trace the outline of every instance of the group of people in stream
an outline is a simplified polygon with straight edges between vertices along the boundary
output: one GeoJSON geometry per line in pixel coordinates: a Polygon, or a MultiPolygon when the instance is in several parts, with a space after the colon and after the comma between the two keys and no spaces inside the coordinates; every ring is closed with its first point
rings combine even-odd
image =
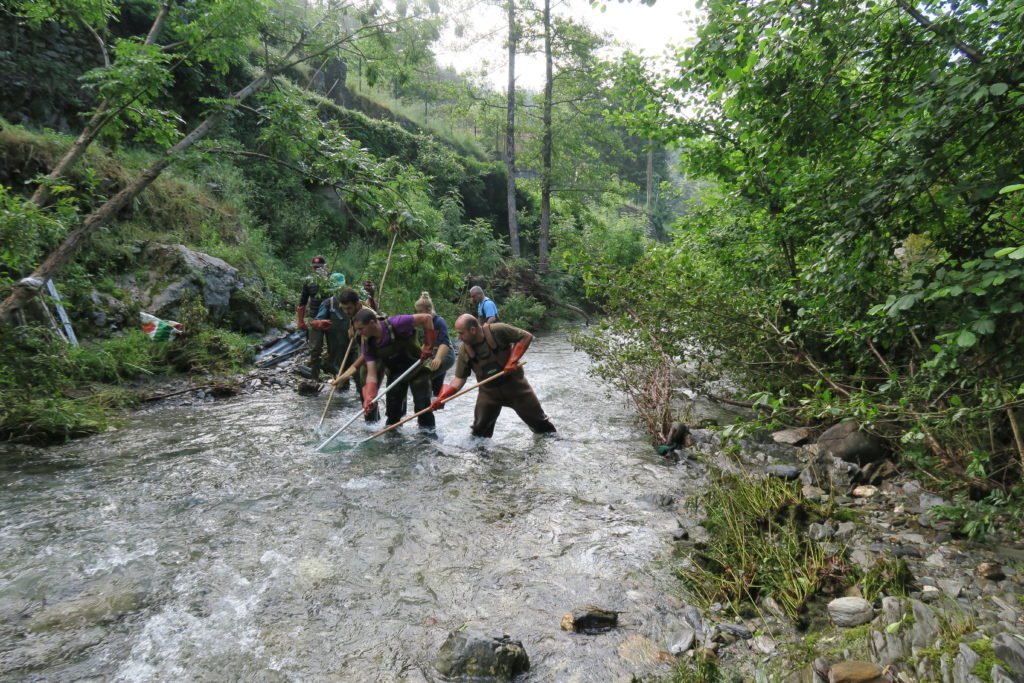
{"type": "Polygon", "coordinates": [[[411,315],[380,316],[372,281],[364,282],[359,291],[347,285],[343,273],[331,273],[323,256],[312,258],[312,274],[305,279],[296,311],[298,329],[307,330],[310,353],[309,375],[317,382],[323,369],[331,374],[330,382],[343,391],[354,383],[367,423],[380,420],[378,393],[386,380],[385,425],[397,424],[406,414],[408,396],[411,392],[419,426],[430,431],[435,427],[435,412],[462,389],[472,372],[480,384],[477,394],[472,435],[490,438],[503,407],[512,408],[534,433],[556,432],[518,362],[534,340],[531,332],[499,322],[498,307],[478,285],[469,290],[478,314],[460,314],[455,324],[456,337],[461,343],[457,350],[451,341],[447,322],[436,313],[429,292],[422,292],[411,315]],[[445,383],[446,374],[454,367],[453,378],[445,383]]]}

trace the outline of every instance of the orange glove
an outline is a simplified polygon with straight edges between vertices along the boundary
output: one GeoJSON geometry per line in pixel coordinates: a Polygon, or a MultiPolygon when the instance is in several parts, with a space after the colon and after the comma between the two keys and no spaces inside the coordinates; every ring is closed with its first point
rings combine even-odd
{"type": "Polygon", "coordinates": [[[325,331],[330,329],[332,325],[332,321],[324,319],[313,319],[309,324],[321,331],[325,331]]]}
{"type": "Polygon", "coordinates": [[[434,401],[429,406],[431,411],[435,411],[444,408],[444,400],[454,395],[457,391],[448,384],[444,384],[434,401]]]}
{"type": "Polygon", "coordinates": [[[297,328],[300,330],[306,330],[307,326],[305,320],[306,306],[299,306],[296,308],[296,312],[297,328]]]}
{"type": "Polygon", "coordinates": [[[518,362],[522,357],[526,350],[526,345],[521,341],[513,344],[508,360],[503,369],[504,374],[505,373],[511,372],[518,368],[518,362]]]}
{"type": "Polygon", "coordinates": [[[429,360],[432,357],[437,336],[437,329],[429,329],[425,331],[425,339],[423,347],[421,349],[421,353],[420,357],[421,361],[429,360]]]}
{"type": "Polygon", "coordinates": [[[378,385],[376,382],[368,382],[362,387],[363,404],[364,414],[369,415],[372,410],[377,393],[378,385]]]}

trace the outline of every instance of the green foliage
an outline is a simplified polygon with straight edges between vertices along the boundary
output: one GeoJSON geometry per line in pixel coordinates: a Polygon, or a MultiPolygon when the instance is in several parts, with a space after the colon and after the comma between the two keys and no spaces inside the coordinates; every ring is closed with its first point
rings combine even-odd
{"type": "Polygon", "coordinates": [[[502,321],[517,327],[528,330],[536,330],[543,326],[547,313],[547,309],[542,303],[531,297],[517,293],[513,293],[501,302],[500,315],[502,321]]]}
{"type": "Polygon", "coordinates": [[[901,446],[907,464],[926,463],[955,490],[1009,491],[1024,473],[1024,456],[1018,443],[1020,405],[1024,405],[1021,282],[1024,151],[997,142],[1024,136],[1019,54],[1014,46],[1024,39],[1024,5],[951,5],[928,1],[915,5],[920,17],[894,2],[802,5],[709,0],[694,43],[677,50],[672,75],[658,76],[638,57],[626,56],[614,77],[622,105],[610,114],[634,133],[677,147],[686,176],[703,181],[700,203],[676,225],[672,248],[651,249],[634,267],[583,264],[586,290],[606,303],[609,318],[600,333],[628,341],[621,358],[661,353],[689,369],[687,379],[699,390],[707,377],[730,379],[742,394],[754,392],[770,420],[828,422],[852,416],[901,446]]]}
{"type": "Polygon", "coordinates": [[[938,506],[932,509],[936,516],[953,522],[957,531],[972,539],[981,539],[994,536],[1002,529],[1012,528],[1024,522],[1024,485],[1018,484],[1007,491],[995,489],[979,500],[972,500],[962,493],[952,505],[938,506]]]}
{"type": "Polygon", "coordinates": [[[744,476],[727,476],[713,483],[694,504],[708,513],[702,525],[708,530],[709,540],[675,570],[686,589],[702,603],[725,602],[736,615],[747,614],[762,597],[771,596],[793,620],[798,619],[806,603],[820,591],[843,580],[845,567],[837,557],[827,557],[823,548],[806,536],[806,525],[822,513],[801,497],[796,486],[774,478],[756,479],[744,476]]]}
{"type": "Polygon", "coordinates": [[[665,683],[723,683],[733,680],[725,675],[714,661],[697,658],[692,661],[684,661],[677,664],[672,674],[659,680],[665,683]]]}
{"type": "Polygon", "coordinates": [[[13,194],[5,185],[0,185],[0,263],[5,267],[0,273],[0,286],[9,284],[15,276],[28,272],[43,256],[47,251],[55,246],[67,230],[68,221],[73,219],[75,209],[64,200],[52,211],[44,211],[13,194]]]}
{"type": "Polygon", "coordinates": [[[186,295],[181,301],[179,319],[185,332],[174,339],[167,351],[167,359],[179,372],[209,374],[236,372],[252,359],[253,349],[251,342],[241,335],[215,327],[211,322],[207,309],[198,297],[186,295]]]}
{"type": "Polygon", "coordinates": [[[853,580],[860,589],[861,595],[867,600],[873,603],[885,596],[897,596],[906,597],[916,586],[916,582],[910,569],[902,558],[878,558],[873,566],[866,570],[855,568],[851,573],[853,580]]]}
{"type": "Polygon", "coordinates": [[[103,430],[109,423],[109,408],[126,406],[132,399],[122,392],[89,384],[119,382],[143,374],[151,374],[160,363],[163,350],[140,331],[134,330],[121,337],[80,348],[73,347],[56,338],[48,328],[27,325],[0,329],[0,438],[7,440],[43,442],[58,441],[103,430]]]}

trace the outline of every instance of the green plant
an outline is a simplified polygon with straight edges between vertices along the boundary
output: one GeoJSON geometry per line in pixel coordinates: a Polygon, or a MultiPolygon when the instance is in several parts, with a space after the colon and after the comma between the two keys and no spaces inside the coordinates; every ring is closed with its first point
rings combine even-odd
{"type": "Polygon", "coordinates": [[[500,314],[502,321],[520,328],[530,330],[536,330],[541,327],[547,314],[547,309],[543,304],[532,297],[514,293],[509,296],[501,302],[500,314]]]}
{"type": "Polygon", "coordinates": [[[851,578],[860,588],[862,596],[868,601],[873,602],[884,596],[907,596],[916,584],[913,574],[902,558],[879,558],[872,567],[866,570],[858,569],[851,570],[851,578]]]}
{"type": "Polygon", "coordinates": [[[773,478],[757,479],[743,475],[729,475],[716,480],[695,503],[708,512],[704,524],[710,540],[675,570],[688,592],[705,604],[725,601],[737,616],[749,612],[763,596],[771,595],[791,619],[797,620],[806,603],[820,590],[844,582],[847,570],[840,558],[827,556],[822,547],[807,537],[806,526],[811,519],[820,518],[821,512],[802,498],[796,486],[773,478]]]}

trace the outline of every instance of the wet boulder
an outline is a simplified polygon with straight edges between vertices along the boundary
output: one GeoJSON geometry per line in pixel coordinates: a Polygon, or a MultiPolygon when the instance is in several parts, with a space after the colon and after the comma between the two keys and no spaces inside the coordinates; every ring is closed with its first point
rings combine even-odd
{"type": "Polygon", "coordinates": [[[529,670],[529,659],[520,641],[512,640],[507,634],[499,637],[489,635],[477,630],[467,629],[451,633],[433,661],[434,668],[443,675],[450,678],[468,677],[480,680],[499,681],[509,681],[519,674],[529,670]]]}

